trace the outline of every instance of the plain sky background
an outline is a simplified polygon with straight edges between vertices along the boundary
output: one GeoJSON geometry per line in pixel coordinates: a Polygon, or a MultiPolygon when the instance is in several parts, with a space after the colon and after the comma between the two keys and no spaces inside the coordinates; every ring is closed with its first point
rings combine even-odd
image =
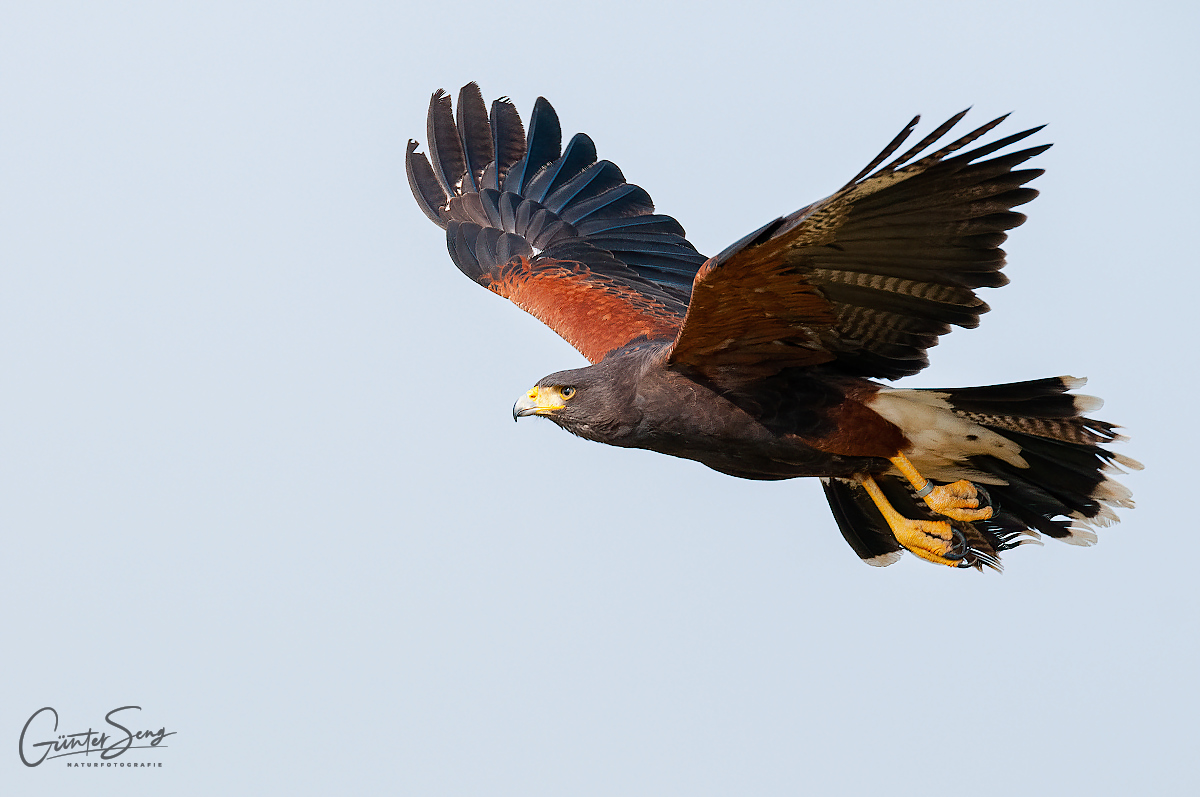
{"type": "Polygon", "coordinates": [[[830,3],[9,3],[0,15],[0,570],[4,663],[0,670],[0,793],[7,795],[403,794],[408,795],[1181,794],[1193,786],[1197,744],[1196,429],[1197,7],[1187,2],[830,3]],[[958,386],[1075,373],[1133,439],[1118,449],[1148,466],[1125,479],[1140,503],[1091,550],[1051,542],[1006,553],[1004,575],[938,569],[910,557],[884,571],[863,566],[840,537],[816,481],[752,484],[679,460],[585,443],[542,421],[511,422],[512,401],[543,375],[584,361],[544,326],[460,276],[408,191],[402,162],[407,138],[423,141],[429,93],[473,80],[528,112],[539,93],[557,106],[566,135],[583,130],[710,254],[772,218],[830,193],[856,172],[918,111],[928,127],[971,104],[974,124],[1013,110],[1006,132],[1045,123],[1042,193],[1008,243],[1010,287],[984,293],[993,310],[978,330],[950,334],[912,386],[958,386]],[[58,709],[64,733],[99,727],[110,708],[139,704],[147,727],[176,731],[152,770],[25,768],[15,750],[24,720],[47,704],[58,709]]]}

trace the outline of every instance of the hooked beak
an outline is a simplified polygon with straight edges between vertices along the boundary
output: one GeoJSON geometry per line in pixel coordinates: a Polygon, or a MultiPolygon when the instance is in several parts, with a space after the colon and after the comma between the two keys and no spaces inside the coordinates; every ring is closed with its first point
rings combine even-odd
{"type": "Polygon", "coordinates": [[[513,407],[513,417],[514,421],[529,415],[545,415],[564,407],[561,397],[554,391],[550,389],[540,389],[535,386],[517,400],[513,407]]]}

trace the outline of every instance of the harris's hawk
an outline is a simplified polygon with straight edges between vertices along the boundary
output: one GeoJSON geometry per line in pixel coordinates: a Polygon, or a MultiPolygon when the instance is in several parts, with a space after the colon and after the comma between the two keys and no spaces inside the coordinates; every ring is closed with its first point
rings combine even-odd
{"type": "Polygon", "coordinates": [[[428,115],[429,159],[408,142],[407,175],[420,208],[446,232],[450,257],[464,274],[540,319],[579,350],[593,365],[547,375],[515,403],[514,418],[538,415],[585,439],[692,459],[731,476],[764,480],[819,476],[840,530],[856,553],[870,565],[891,565],[906,550],[938,565],[999,568],[998,553],[1046,535],[1078,545],[1096,541],[1092,528],[1116,521],[1113,507],[1132,507],[1131,495],[1107,473],[1140,464],[1103,446],[1119,438],[1114,425],[1081,415],[1100,406],[1098,399],[1069,393],[1085,381],[1067,376],[968,389],[896,389],[874,381],[914,375],[928,364],[926,351],[954,326],[972,328],[988,308],[974,289],[1002,286],[1006,232],[1025,221],[1014,209],[1038,193],[1026,185],[1042,171],[1020,167],[1050,145],[1010,150],[1040,127],[979,144],[1003,117],[947,142],[960,113],[896,156],[918,123],[916,117],[871,163],[834,194],[752,232],[714,257],[699,255],[674,217],[656,214],[649,195],[598,154],[590,137],[578,133],[563,148],[558,116],[544,97],[536,100],[527,133],[513,104],[503,97],[487,108],[476,83],[461,89],[456,110],[443,90],[433,94],[428,115]]]}

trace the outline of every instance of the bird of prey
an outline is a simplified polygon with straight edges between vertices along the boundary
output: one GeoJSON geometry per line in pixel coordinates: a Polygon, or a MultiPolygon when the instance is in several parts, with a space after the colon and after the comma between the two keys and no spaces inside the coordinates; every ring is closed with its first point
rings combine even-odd
{"type": "Polygon", "coordinates": [[[674,217],[655,213],[650,197],[598,154],[591,137],[577,133],[563,149],[558,115],[544,97],[535,101],[527,133],[511,100],[500,98],[487,109],[478,85],[470,83],[458,95],[457,112],[444,90],[432,95],[428,116],[428,158],[409,140],[406,173],[420,209],[445,231],[450,256],[462,273],[540,319],[580,351],[592,365],[542,377],[513,407],[514,418],[540,416],[585,439],[691,459],[728,475],[761,481],[819,476],[838,526],[855,553],[872,566],[892,565],[904,551],[945,566],[1000,569],[999,553],[1045,535],[1083,546],[1095,542],[1094,528],[1116,522],[1114,507],[1133,507],[1130,492],[1107,474],[1140,464],[1103,446],[1121,438],[1112,424],[1082,416],[1100,406],[1099,399],[1070,393],[1086,380],[1066,376],[982,387],[904,390],[879,383],[917,373],[929,363],[925,352],[954,326],[973,328],[988,308],[975,289],[1002,286],[1006,232],[1026,218],[1012,209],[1037,196],[1029,184],[1042,170],[1019,167],[1050,145],[1010,151],[1039,127],[980,144],[1004,116],[950,141],[946,135],[966,112],[956,115],[893,158],[920,121],[916,117],[869,165],[829,197],[766,224],[711,258],[697,252],[674,217]]]}

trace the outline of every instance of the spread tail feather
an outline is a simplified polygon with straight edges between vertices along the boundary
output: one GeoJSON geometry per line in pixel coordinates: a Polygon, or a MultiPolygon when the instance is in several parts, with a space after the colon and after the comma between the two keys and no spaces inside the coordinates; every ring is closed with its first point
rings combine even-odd
{"type": "MultiPolygon", "coordinates": [[[[904,420],[918,416],[902,407],[906,404],[922,407],[921,421],[928,423],[930,407],[947,418],[944,435],[936,436],[939,448],[921,452],[932,461],[944,462],[930,479],[943,484],[963,477],[975,483],[995,511],[991,519],[969,523],[949,521],[966,536],[971,549],[965,563],[979,568],[985,565],[1000,570],[999,553],[1025,543],[1037,542],[1042,534],[1076,545],[1092,545],[1097,540],[1094,529],[1118,522],[1115,508],[1134,508],[1131,492],[1110,475],[1123,469],[1141,470],[1141,464],[1104,447],[1123,438],[1113,424],[1083,416],[1103,405],[1098,398],[1068,393],[1087,381],[1066,376],[984,387],[930,390],[893,390],[880,394],[888,400],[880,406],[899,423],[909,440],[917,436],[917,430],[905,427],[904,420]],[[972,432],[961,421],[978,431],[980,426],[1001,441],[989,453],[976,447],[983,436],[972,432]],[[961,450],[953,451],[953,433],[965,429],[961,450]]],[[[897,560],[899,547],[883,518],[860,485],[849,479],[823,479],[829,502],[844,536],[861,558],[873,565],[887,565],[897,560]]],[[[904,478],[878,473],[874,478],[896,509],[909,518],[947,520],[931,512],[904,478]]]]}

